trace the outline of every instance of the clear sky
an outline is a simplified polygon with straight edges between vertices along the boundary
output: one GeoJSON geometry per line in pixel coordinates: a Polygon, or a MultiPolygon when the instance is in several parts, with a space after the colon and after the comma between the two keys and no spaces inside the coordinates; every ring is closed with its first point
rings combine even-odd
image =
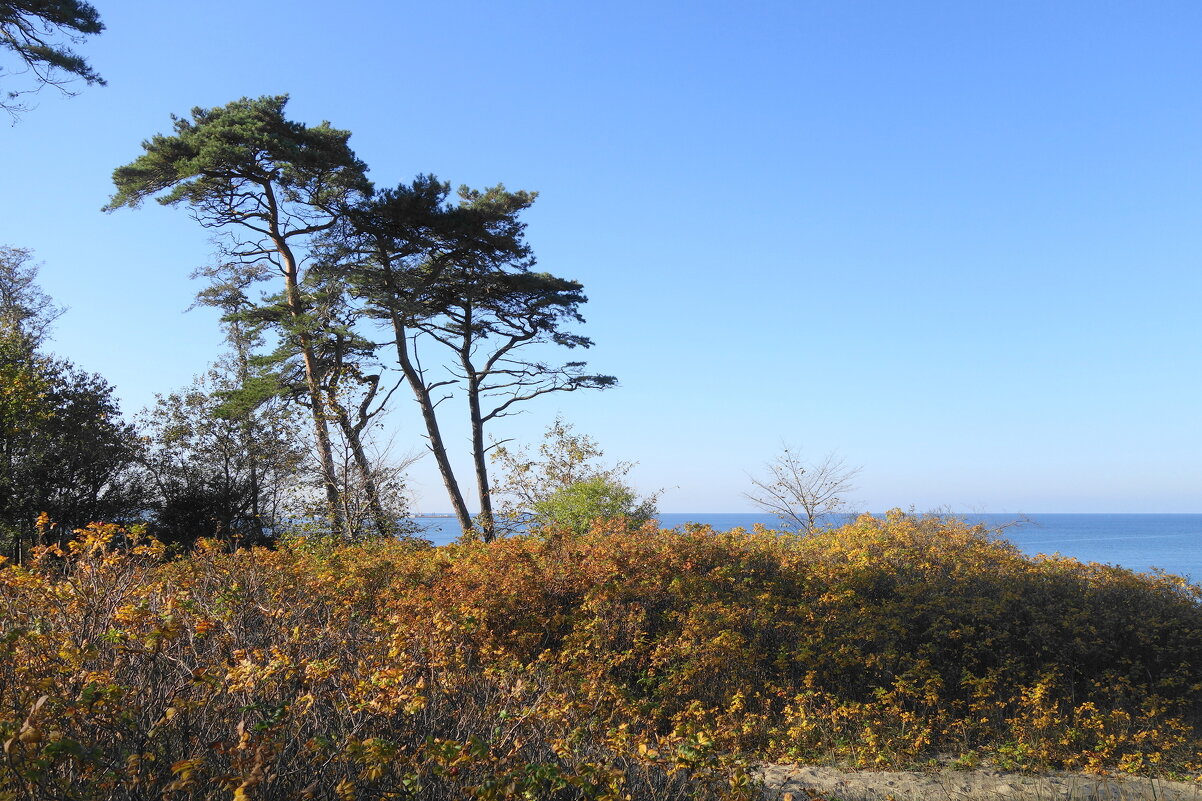
{"type": "MultiPolygon", "coordinates": [[[[629,2],[311,2],[304,0],[210,0],[195,4],[93,0],[109,29],[80,48],[110,84],[67,100],[48,90],[14,127],[0,128],[0,243],[31,248],[43,263],[42,286],[70,311],[59,324],[53,350],[112,381],[128,413],[187,383],[218,353],[219,333],[211,311],[184,312],[199,285],[187,276],[211,257],[207,235],[182,210],[156,207],[103,215],[112,169],[137,157],[141,140],[170,128],[170,114],[265,94],[291,93],[290,117],[344,127],[377,185],[399,184],[422,171],[456,183],[540,191],[527,220],[541,268],[585,283],[591,367],[621,379],[614,391],[545,398],[496,433],[532,441],[558,411],[600,442],[610,457],[640,462],[632,478],[644,491],[664,487],[664,511],[742,511],[749,479],[786,441],[817,457],[833,449],[863,469],[854,496],[860,508],[917,507],[982,512],[1202,512],[1202,4],[1195,2],[629,2]]],[[[430,459],[412,473],[421,511],[447,509],[430,459]]],[[[417,412],[405,401],[393,416],[399,450],[420,447],[417,412]]]]}

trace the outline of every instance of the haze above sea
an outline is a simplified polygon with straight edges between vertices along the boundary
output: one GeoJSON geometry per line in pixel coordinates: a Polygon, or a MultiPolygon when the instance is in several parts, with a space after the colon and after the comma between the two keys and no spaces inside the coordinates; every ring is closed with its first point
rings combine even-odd
{"type": "MultiPolygon", "coordinates": [[[[1001,535],[1029,555],[1057,553],[1081,560],[1117,565],[1141,572],[1157,568],[1202,582],[1202,514],[1062,514],[972,514],[950,515],[974,524],[980,523],[991,529],[1002,529],[1001,535]]],[[[754,513],[663,513],[658,517],[662,528],[674,528],[690,523],[707,524],[720,531],[740,527],[749,529],[758,523],[770,528],[779,528],[779,520],[774,515],[754,513]]],[[[415,520],[426,529],[425,536],[439,546],[453,541],[460,533],[452,517],[420,517],[415,520]]]]}

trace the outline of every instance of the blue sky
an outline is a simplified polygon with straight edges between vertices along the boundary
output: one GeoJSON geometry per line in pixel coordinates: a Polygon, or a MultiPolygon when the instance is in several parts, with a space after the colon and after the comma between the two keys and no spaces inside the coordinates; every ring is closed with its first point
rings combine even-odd
{"type": "MultiPolygon", "coordinates": [[[[1202,6],[1195,3],[687,2],[340,3],[211,0],[187,5],[95,0],[109,30],[80,48],[110,83],[68,100],[46,91],[16,126],[1,129],[0,243],[31,248],[43,263],[42,286],[71,310],[59,324],[53,349],[114,383],[128,413],[189,382],[220,348],[215,316],[204,310],[184,313],[199,285],[188,274],[209,259],[211,244],[183,210],[154,207],[103,215],[112,169],[137,157],[141,140],[170,127],[169,114],[264,94],[291,93],[291,117],[346,128],[377,185],[395,184],[427,171],[451,182],[538,190],[528,231],[542,268],[585,283],[591,366],[620,378],[617,390],[545,398],[496,432],[531,442],[557,412],[597,439],[611,457],[640,463],[631,477],[645,491],[662,488],[665,511],[741,511],[749,478],[788,441],[816,457],[833,450],[863,468],[854,497],[861,509],[916,506],[970,512],[1202,512],[1202,270],[1202,6]]],[[[411,475],[422,510],[446,509],[429,459],[411,475]]],[[[400,451],[420,446],[416,411],[403,402],[391,419],[400,451]]]]}

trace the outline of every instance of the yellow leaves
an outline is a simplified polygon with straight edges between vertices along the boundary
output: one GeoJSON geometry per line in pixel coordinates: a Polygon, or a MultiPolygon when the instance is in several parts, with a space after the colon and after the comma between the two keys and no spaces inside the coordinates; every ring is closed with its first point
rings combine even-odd
{"type": "Polygon", "coordinates": [[[204,759],[194,759],[177,760],[171,766],[171,774],[174,778],[162,788],[168,793],[177,793],[191,789],[197,780],[197,772],[201,770],[204,765],[204,759]]]}
{"type": "Polygon", "coordinates": [[[17,738],[22,744],[31,745],[35,745],[43,740],[43,732],[39,727],[26,722],[20,731],[17,738]]]}
{"type": "Polygon", "coordinates": [[[41,695],[34,703],[16,734],[4,742],[3,749],[4,754],[11,754],[15,745],[19,743],[23,745],[35,745],[43,740],[43,732],[39,725],[40,714],[42,709],[50,699],[50,695],[41,695]]]}
{"type": "Polygon", "coordinates": [[[317,698],[311,693],[306,693],[296,698],[289,710],[298,715],[303,715],[309,712],[317,702],[317,698]]]}
{"type": "Polygon", "coordinates": [[[212,538],[204,537],[196,540],[193,547],[194,553],[203,556],[212,556],[221,553],[223,547],[220,541],[212,538]]]}
{"type": "Polygon", "coordinates": [[[123,531],[117,525],[98,523],[91,523],[86,527],[76,531],[77,538],[69,544],[69,548],[72,553],[91,555],[107,552],[115,536],[123,531]]]}
{"type": "Polygon", "coordinates": [[[334,789],[336,797],[341,801],[353,801],[356,797],[356,788],[355,784],[345,777],[338,782],[334,789]]]}
{"type": "Polygon", "coordinates": [[[577,786],[585,797],[618,799],[636,791],[596,753],[638,770],[677,771],[729,790],[739,774],[726,755],[738,751],[885,766],[972,744],[982,758],[1127,770],[1177,770],[1197,740],[1179,717],[1202,693],[1191,637],[1202,628],[1179,588],[1058,561],[1053,568],[1015,555],[955,525],[941,527],[902,517],[891,523],[875,521],[806,538],[693,531],[595,534],[559,541],[508,540],[498,545],[415,552],[388,545],[230,554],[204,544],[194,556],[162,564],[132,553],[124,534],[85,530],[71,557],[81,566],[73,572],[0,570],[0,590],[13,616],[0,631],[0,680],[16,708],[32,708],[39,693],[50,698],[25,722],[2,723],[10,759],[25,765],[67,736],[99,749],[114,741],[148,743],[144,755],[111,768],[115,781],[136,782],[148,797],[168,786],[212,787],[224,797],[379,797],[429,785],[468,798],[485,777],[499,777],[483,797],[550,797],[554,787],[577,786]],[[1129,617],[1117,631],[1137,645],[1103,675],[1094,666],[1120,645],[1120,638],[1103,639],[1112,602],[1129,617]],[[426,740],[452,719],[461,740],[426,740]],[[1158,670],[1151,684],[1139,671],[1158,670]]]}
{"type": "Polygon", "coordinates": [[[184,781],[190,780],[193,775],[203,764],[203,759],[193,758],[178,761],[173,763],[170,767],[171,773],[184,781]]]}
{"type": "Polygon", "coordinates": [[[147,607],[129,604],[126,604],[116,609],[113,615],[113,620],[118,623],[125,624],[134,624],[153,616],[153,614],[147,607]]]}

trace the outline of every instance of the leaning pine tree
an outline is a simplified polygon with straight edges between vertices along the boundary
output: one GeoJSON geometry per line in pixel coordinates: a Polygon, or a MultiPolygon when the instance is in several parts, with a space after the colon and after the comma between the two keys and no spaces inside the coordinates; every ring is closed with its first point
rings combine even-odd
{"type": "Polygon", "coordinates": [[[461,187],[459,205],[445,204],[450,187],[429,176],[419,176],[412,185],[382,191],[349,213],[347,221],[325,237],[328,252],[369,315],[391,328],[399,367],[414,392],[427,429],[427,439],[463,531],[477,530],[486,542],[497,536],[487,462],[486,426],[534,398],[554,392],[609,388],[617,382],[613,376],[585,373],[585,361],[549,362],[526,355],[528,347],[542,353],[546,347],[589,348],[592,340],[566,330],[573,324],[584,322],[578,308],[586,301],[581,283],[530,270],[535,260],[524,239],[525,225],[518,216],[535,200],[534,192],[510,192],[500,185],[481,191],[461,187]],[[481,513],[473,522],[443,438],[437,407],[448,397],[451,386],[458,386],[466,398],[471,432],[471,453],[481,513]],[[420,342],[433,342],[447,357],[431,375],[417,356],[420,342]]]}
{"type": "Polygon", "coordinates": [[[342,513],[331,442],[323,403],[321,366],[314,347],[318,337],[303,289],[305,256],[314,236],[336,225],[343,209],[371,192],[364,165],[348,147],[349,132],[332,128],[327,122],[313,128],[284,118],[287,96],[244,99],[213,109],[194,108],[190,119],[174,118],[174,133],[143,141],[143,155],[113,173],[116,191],[105,210],[136,206],[151,196],[166,205],[186,205],[201,226],[221,230],[225,237],[223,258],[240,266],[257,281],[279,279],[287,315],[285,336],[295,338],[302,363],[330,524],[335,532],[349,536],[342,513]]]}

